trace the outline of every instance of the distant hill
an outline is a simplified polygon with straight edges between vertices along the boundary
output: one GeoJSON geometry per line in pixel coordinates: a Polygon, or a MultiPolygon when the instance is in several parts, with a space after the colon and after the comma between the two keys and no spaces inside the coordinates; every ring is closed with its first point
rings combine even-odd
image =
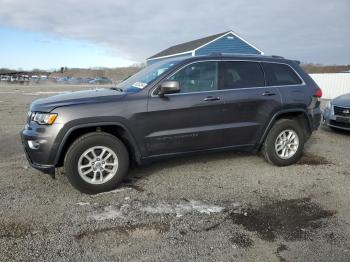
{"type": "Polygon", "coordinates": [[[350,65],[330,65],[314,64],[308,63],[310,64],[301,64],[301,65],[306,72],[309,73],[338,73],[350,70],[350,65]]]}
{"type": "Polygon", "coordinates": [[[59,77],[66,76],[79,78],[78,77],[84,78],[89,77],[107,77],[111,79],[115,82],[121,81],[127,77],[132,75],[139,71],[144,67],[140,66],[133,66],[131,67],[123,67],[110,69],[108,68],[89,69],[69,68],[65,70],[64,70],[63,74],[60,72],[54,72],[50,74],[50,77],[59,77]]]}
{"type": "Polygon", "coordinates": [[[36,69],[29,71],[19,70],[15,70],[4,68],[0,68],[0,75],[6,75],[19,74],[36,75],[48,75],[52,72],[50,72],[44,70],[36,69]]]}
{"type": "Polygon", "coordinates": [[[4,68],[0,68],[0,75],[23,75],[23,74],[31,76],[34,75],[45,75],[51,77],[64,77],[66,76],[78,78],[84,78],[91,77],[89,78],[102,77],[107,77],[113,80],[113,82],[118,82],[132,75],[141,70],[145,66],[141,65],[136,66],[115,68],[109,69],[111,68],[93,68],[89,69],[73,68],[65,68],[62,74],[60,71],[49,72],[42,70],[36,69],[31,71],[17,70],[8,69],[4,68]]]}
{"type": "MultiPolygon", "coordinates": [[[[98,77],[107,77],[113,80],[113,82],[118,82],[134,74],[146,66],[143,64],[135,65],[135,66],[115,68],[92,68],[88,69],[76,68],[65,68],[63,74],[59,71],[49,72],[42,70],[36,69],[31,71],[13,70],[8,69],[4,68],[0,68],[0,75],[20,73],[31,75],[47,75],[51,77],[62,77],[66,76],[78,78],[85,78],[89,77],[93,78],[98,77]]],[[[319,64],[305,63],[301,65],[307,73],[337,73],[346,71],[350,71],[350,65],[325,65],[319,64]]]]}

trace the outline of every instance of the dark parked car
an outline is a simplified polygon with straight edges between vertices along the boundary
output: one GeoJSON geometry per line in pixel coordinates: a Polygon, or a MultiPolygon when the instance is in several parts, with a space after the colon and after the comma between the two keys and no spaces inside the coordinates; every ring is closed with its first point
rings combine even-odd
{"type": "Polygon", "coordinates": [[[333,129],[341,129],[350,131],[350,94],[344,94],[328,102],[324,111],[323,116],[324,123],[328,126],[333,129]]]}
{"type": "Polygon", "coordinates": [[[285,166],[297,162],[302,154],[304,144],[314,130],[318,128],[321,120],[320,99],[322,92],[312,79],[301,69],[298,62],[277,57],[242,55],[216,55],[210,56],[202,56],[187,58],[168,59],[147,67],[124,81],[116,88],[81,91],[51,97],[34,101],[30,108],[26,125],[21,135],[26,154],[31,165],[44,172],[54,175],[55,168],[64,165],[66,175],[74,187],[83,192],[94,193],[110,190],[116,187],[126,174],[131,162],[140,164],[164,157],[207,151],[238,150],[261,151],[267,161],[278,166],[285,166]]]}

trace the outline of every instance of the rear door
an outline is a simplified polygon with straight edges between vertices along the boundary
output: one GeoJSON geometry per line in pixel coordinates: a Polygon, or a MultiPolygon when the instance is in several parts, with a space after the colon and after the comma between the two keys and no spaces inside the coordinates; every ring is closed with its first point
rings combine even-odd
{"type": "Polygon", "coordinates": [[[305,95],[311,93],[306,91],[307,87],[303,81],[292,67],[286,64],[277,63],[273,63],[264,62],[262,65],[266,75],[266,79],[267,85],[276,87],[280,92],[284,100],[284,104],[291,108],[306,108],[306,99],[305,95]]]}
{"type": "Polygon", "coordinates": [[[223,131],[224,146],[252,146],[257,143],[264,129],[274,113],[282,106],[280,93],[277,88],[265,86],[264,72],[259,62],[249,61],[221,61],[219,64],[219,77],[218,86],[224,101],[224,106],[221,118],[226,127],[223,131]]]}
{"type": "Polygon", "coordinates": [[[223,99],[220,92],[217,88],[218,74],[218,62],[214,61],[202,61],[192,63],[184,67],[167,79],[178,81],[181,89],[180,93],[174,94],[169,94],[162,98],[156,95],[156,89],[152,91],[149,98],[146,129],[144,133],[145,144],[149,155],[167,154],[207,149],[222,146],[222,111],[223,99]]]}

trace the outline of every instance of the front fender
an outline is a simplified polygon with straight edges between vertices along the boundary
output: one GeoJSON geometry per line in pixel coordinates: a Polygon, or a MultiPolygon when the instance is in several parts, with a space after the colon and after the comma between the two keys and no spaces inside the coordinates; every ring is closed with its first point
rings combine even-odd
{"type": "Polygon", "coordinates": [[[81,129],[98,127],[109,126],[115,126],[121,128],[125,133],[127,139],[131,146],[132,146],[135,153],[135,158],[137,162],[141,162],[141,153],[136,140],[134,136],[130,130],[124,122],[126,122],[126,120],[122,118],[118,117],[105,117],[102,122],[100,117],[93,117],[91,118],[75,120],[69,122],[65,125],[62,128],[55,139],[51,155],[49,157],[54,165],[58,165],[59,161],[69,137],[75,131],[81,129]]]}

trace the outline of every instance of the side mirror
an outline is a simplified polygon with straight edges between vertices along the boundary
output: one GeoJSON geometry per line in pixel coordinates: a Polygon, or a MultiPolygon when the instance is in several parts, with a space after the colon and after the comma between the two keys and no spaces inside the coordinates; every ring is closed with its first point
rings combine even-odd
{"type": "Polygon", "coordinates": [[[180,91],[180,86],[178,81],[164,81],[159,87],[158,92],[158,96],[163,97],[167,94],[179,93],[180,91]]]}

